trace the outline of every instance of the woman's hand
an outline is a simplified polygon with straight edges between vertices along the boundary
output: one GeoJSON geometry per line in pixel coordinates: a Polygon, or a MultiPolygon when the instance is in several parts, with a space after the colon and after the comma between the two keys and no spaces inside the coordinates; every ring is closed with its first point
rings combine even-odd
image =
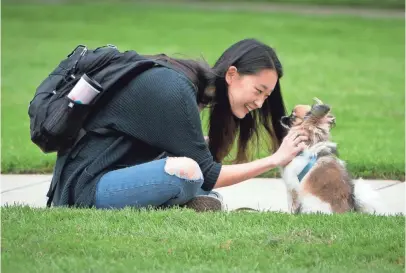
{"type": "Polygon", "coordinates": [[[280,167],[284,167],[285,166],[292,161],[297,154],[304,150],[308,146],[304,142],[308,140],[308,136],[306,136],[304,131],[291,130],[283,140],[279,148],[273,156],[275,161],[275,164],[280,167]]]}
{"type": "Polygon", "coordinates": [[[289,132],[282,142],[280,147],[273,155],[259,159],[246,163],[227,165],[222,165],[218,179],[214,187],[217,188],[233,185],[257,176],[276,167],[285,167],[296,155],[307,147],[304,142],[309,139],[304,132],[297,130],[289,132]],[[303,136],[299,135],[303,133],[303,136]]]}

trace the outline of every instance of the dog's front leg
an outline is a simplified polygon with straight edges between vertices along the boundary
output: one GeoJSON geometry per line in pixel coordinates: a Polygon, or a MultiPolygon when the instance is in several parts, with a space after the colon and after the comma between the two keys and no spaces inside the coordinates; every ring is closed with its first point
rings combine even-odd
{"type": "Polygon", "coordinates": [[[288,211],[293,214],[296,213],[299,207],[298,191],[297,193],[296,189],[287,189],[288,208],[288,211]]]}
{"type": "Polygon", "coordinates": [[[300,183],[298,175],[308,163],[310,159],[312,154],[308,151],[304,151],[302,155],[298,156],[291,161],[288,165],[283,168],[282,173],[282,177],[285,183],[287,191],[288,210],[292,213],[296,213],[296,212],[300,206],[300,200],[299,196],[300,188],[300,183]]]}
{"type": "Polygon", "coordinates": [[[297,170],[301,167],[297,165],[302,165],[301,162],[295,162],[295,158],[294,161],[293,161],[284,168],[282,173],[282,177],[285,183],[287,193],[288,211],[291,213],[295,213],[299,205],[298,190],[299,192],[300,183],[297,175],[300,171],[297,170]]]}
{"type": "Polygon", "coordinates": [[[288,212],[292,213],[293,201],[292,194],[292,190],[287,188],[286,190],[287,194],[287,200],[288,208],[288,212]]]}

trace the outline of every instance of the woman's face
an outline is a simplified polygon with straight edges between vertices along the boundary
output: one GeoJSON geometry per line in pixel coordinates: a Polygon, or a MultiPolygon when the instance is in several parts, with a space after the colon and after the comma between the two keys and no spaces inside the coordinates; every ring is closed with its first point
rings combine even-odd
{"type": "Polygon", "coordinates": [[[226,73],[226,81],[228,85],[228,93],[232,112],[237,118],[242,119],[251,111],[261,108],[265,100],[269,97],[277,82],[278,78],[276,71],[272,69],[264,69],[253,75],[240,75],[238,72],[236,67],[231,66],[226,73]]]}

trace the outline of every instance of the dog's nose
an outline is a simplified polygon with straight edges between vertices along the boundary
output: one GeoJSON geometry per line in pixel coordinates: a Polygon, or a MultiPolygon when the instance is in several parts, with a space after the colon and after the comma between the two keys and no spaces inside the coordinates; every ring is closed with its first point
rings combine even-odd
{"type": "Polygon", "coordinates": [[[283,116],[280,121],[282,125],[287,126],[285,127],[290,127],[290,123],[291,117],[289,116],[283,116]]]}

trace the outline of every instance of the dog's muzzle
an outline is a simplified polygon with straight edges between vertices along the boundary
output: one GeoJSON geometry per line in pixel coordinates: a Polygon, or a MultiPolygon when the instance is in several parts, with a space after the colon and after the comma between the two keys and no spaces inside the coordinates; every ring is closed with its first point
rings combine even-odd
{"type": "Polygon", "coordinates": [[[285,125],[290,127],[291,126],[291,122],[292,116],[283,116],[281,119],[281,123],[285,125]]]}

